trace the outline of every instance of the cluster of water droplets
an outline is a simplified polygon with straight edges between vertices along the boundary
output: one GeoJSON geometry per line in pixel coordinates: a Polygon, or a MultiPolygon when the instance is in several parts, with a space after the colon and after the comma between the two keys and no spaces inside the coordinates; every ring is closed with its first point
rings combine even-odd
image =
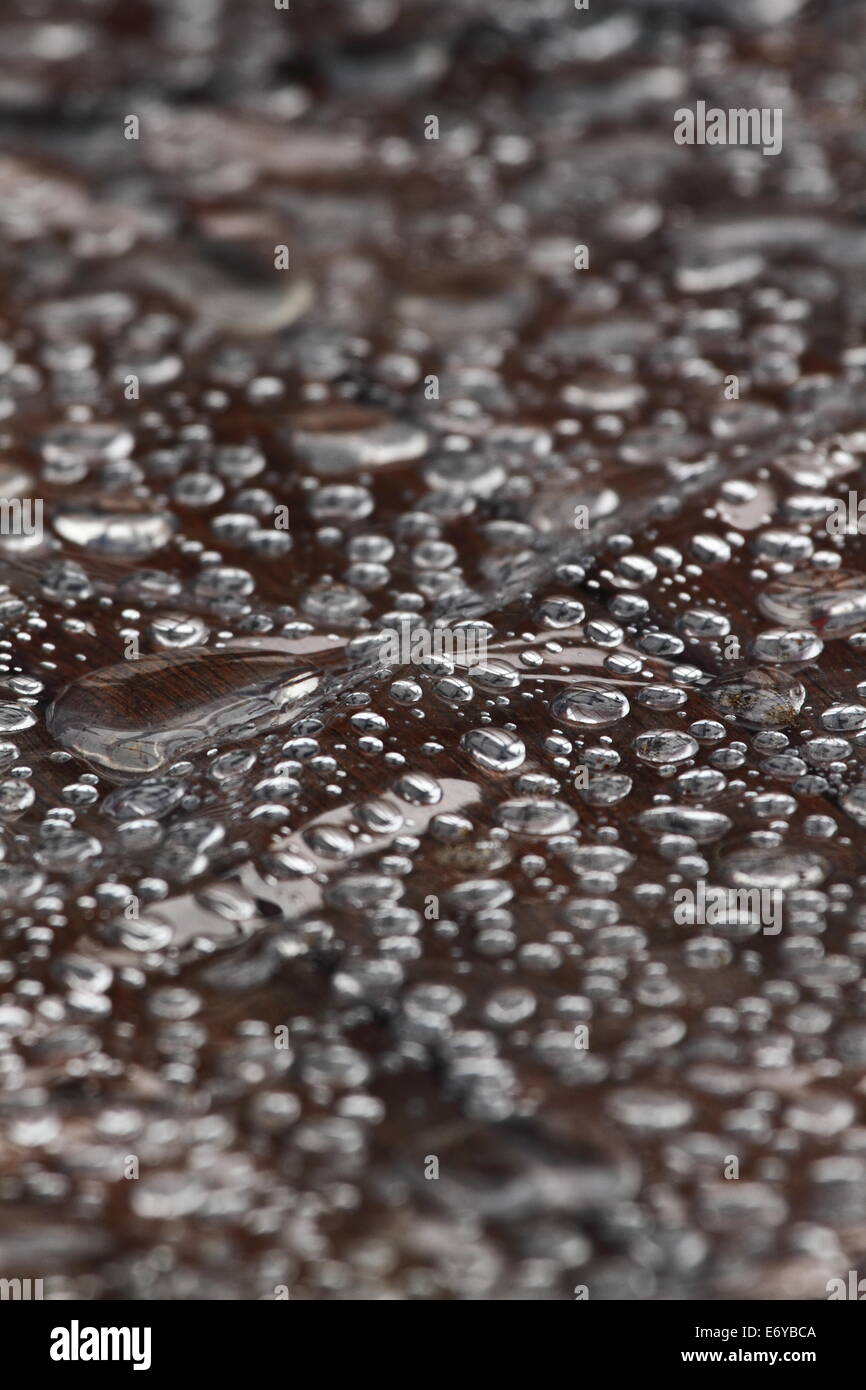
{"type": "Polygon", "coordinates": [[[654,1297],[821,1296],[866,1216],[859,1082],[866,1054],[862,832],[866,822],[866,568],[859,532],[827,529],[828,506],[862,477],[864,247],[850,193],[863,160],[857,81],[866,44],[796,27],[794,6],[697,3],[694,32],[641,9],[597,15],[556,0],[537,15],[516,0],[479,0],[472,8],[330,0],[320,14],[216,4],[201,18],[155,6],[146,34],[98,2],[87,21],[14,9],[0,24],[15,70],[0,81],[0,113],[44,116],[0,161],[3,309],[0,337],[0,491],[25,524],[0,527],[0,1043],[3,1195],[23,1214],[22,1235],[0,1234],[0,1275],[51,1270],[58,1297],[155,1297],[450,1298],[654,1297]],[[678,148],[669,124],[695,70],[737,79],[743,53],[773,74],[810,136],[767,161],[757,151],[678,148]],[[821,44],[821,58],[787,74],[773,56],[781,42],[821,44]],[[116,112],[135,101],[141,138],[125,141],[116,112]],[[588,228],[590,272],[575,270],[575,227],[588,228]],[[726,896],[712,917],[698,906],[712,889],[726,896]],[[440,139],[422,138],[440,104],[440,139]]]}

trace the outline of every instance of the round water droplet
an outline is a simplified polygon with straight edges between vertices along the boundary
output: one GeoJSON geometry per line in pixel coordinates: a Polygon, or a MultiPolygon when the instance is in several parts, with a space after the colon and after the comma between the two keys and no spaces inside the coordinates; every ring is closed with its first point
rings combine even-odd
{"type": "Polygon", "coordinates": [[[288,437],[292,446],[313,471],[324,476],[336,476],[418,459],[426,452],[428,443],[427,432],[415,425],[395,420],[384,412],[346,403],[334,402],[322,407],[299,413],[294,417],[288,437]]]}
{"type": "Polygon", "coordinates": [[[525,745],[521,739],[507,730],[491,728],[480,728],[468,731],[461,739],[461,747],[465,748],[475,764],[489,771],[510,772],[519,767],[525,759],[525,745]]]}
{"type": "Polygon", "coordinates": [[[813,661],[821,654],[824,645],[821,639],[813,632],[802,630],[772,629],[759,634],[751,645],[751,653],[756,659],[772,664],[813,661]]]}
{"type": "Polygon", "coordinates": [[[321,685],[319,674],[293,665],[285,653],[258,649],[207,650],[195,647],[188,652],[161,654],[123,663],[84,676],[68,688],[48,710],[47,728],[62,746],[116,776],[155,772],[178,758],[207,747],[225,737],[247,738],[294,720],[321,685]]]}
{"type": "Polygon", "coordinates": [[[558,719],[567,723],[600,727],[617,723],[629,713],[630,707],[627,697],[621,692],[611,687],[587,684],[572,687],[558,695],[551,704],[551,713],[558,719]]]}
{"type": "Polygon", "coordinates": [[[848,732],[860,730],[866,725],[866,706],[854,703],[832,705],[821,714],[821,723],[824,728],[832,732],[848,732]]]}

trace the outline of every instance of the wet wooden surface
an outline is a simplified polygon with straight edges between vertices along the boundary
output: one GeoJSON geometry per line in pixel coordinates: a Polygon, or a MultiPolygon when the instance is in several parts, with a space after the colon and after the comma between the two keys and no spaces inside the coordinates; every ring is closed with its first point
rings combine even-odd
{"type": "Polygon", "coordinates": [[[0,847],[0,1275],[45,1278],[49,1296],[112,1299],[472,1300],[818,1298],[864,1256],[866,1213],[863,830],[866,819],[866,569],[862,536],[827,526],[833,499],[856,504],[866,455],[862,91],[866,23],[855,5],[626,4],[582,12],[563,0],[539,14],[516,2],[213,6],[68,4],[62,18],[34,19],[12,0],[0,21],[0,124],[0,494],[43,503],[43,534],[0,535],[0,847]],[[783,110],[783,150],[677,146],[673,112],[698,100],[783,110]],[[750,892],[708,921],[677,918],[677,893],[750,892]],[[421,632],[386,661],[380,639],[421,632]],[[469,634],[487,651],[460,659],[469,634]]]}

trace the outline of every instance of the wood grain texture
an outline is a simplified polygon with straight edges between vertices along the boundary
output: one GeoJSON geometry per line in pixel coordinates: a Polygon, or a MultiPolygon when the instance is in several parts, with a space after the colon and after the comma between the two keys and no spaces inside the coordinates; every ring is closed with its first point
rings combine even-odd
{"type": "Polygon", "coordinates": [[[0,48],[14,56],[0,79],[0,496],[43,502],[44,534],[0,534],[0,1276],[44,1278],[52,1296],[105,1300],[311,1300],[816,1300],[865,1255],[863,827],[866,823],[866,563],[862,534],[828,527],[830,507],[862,486],[866,289],[861,82],[866,22],[854,4],[620,3],[598,11],[509,1],[215,5],[193,44],[173,10],[146,1],[68,5],[61,33],[13,0],[0,19],[0,48]],[[676,145],[673,113],[698,101],[784,112],[783,150],[676,145]],[[709,920],[678,920],[676,894],[744,893],[709,920]],[[462,663],[455,641],[473,622],[487,654],[462,663]],[[423,634],[385,662],[375,634],[423,634]]]}

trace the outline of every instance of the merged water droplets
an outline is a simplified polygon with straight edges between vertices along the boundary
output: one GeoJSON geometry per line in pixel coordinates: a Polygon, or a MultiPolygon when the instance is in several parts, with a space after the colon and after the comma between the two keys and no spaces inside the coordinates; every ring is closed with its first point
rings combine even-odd
{"type": "Polygon", "coordinates": [[[61,745],[112,776],[154,773],[169,763],[230,737],[243,739],[292,721],[321,686],[320,674],[288,662],[285,653],[244,648],[221,651],[198,649],[149,657],[97,671],[73,684],[50,708],[47,718],[49,730],[61,745]],[[172,684],[167,688],[164,676],[170,669],[172,684]]]}
{"type": "Polygon", "coordinates": [[[804,570],[770,583],[758,595],[758,605],[766,616],[790,628],[813,627],[823,640],[844,638],[863,627],[866,620],[866,576],[842,569],[829,572],[821,570],[804,570]]]}
{"type": "Polygon", "coordinates": [[[131,453],[135,442],[133,432],[119,423],[88,421],[55,426],[45,432],[40,441],[40,449],[43,461],[43,472],[47,481],[65,485],[82,481],[94,466],[124,459],[131,453]]]}

